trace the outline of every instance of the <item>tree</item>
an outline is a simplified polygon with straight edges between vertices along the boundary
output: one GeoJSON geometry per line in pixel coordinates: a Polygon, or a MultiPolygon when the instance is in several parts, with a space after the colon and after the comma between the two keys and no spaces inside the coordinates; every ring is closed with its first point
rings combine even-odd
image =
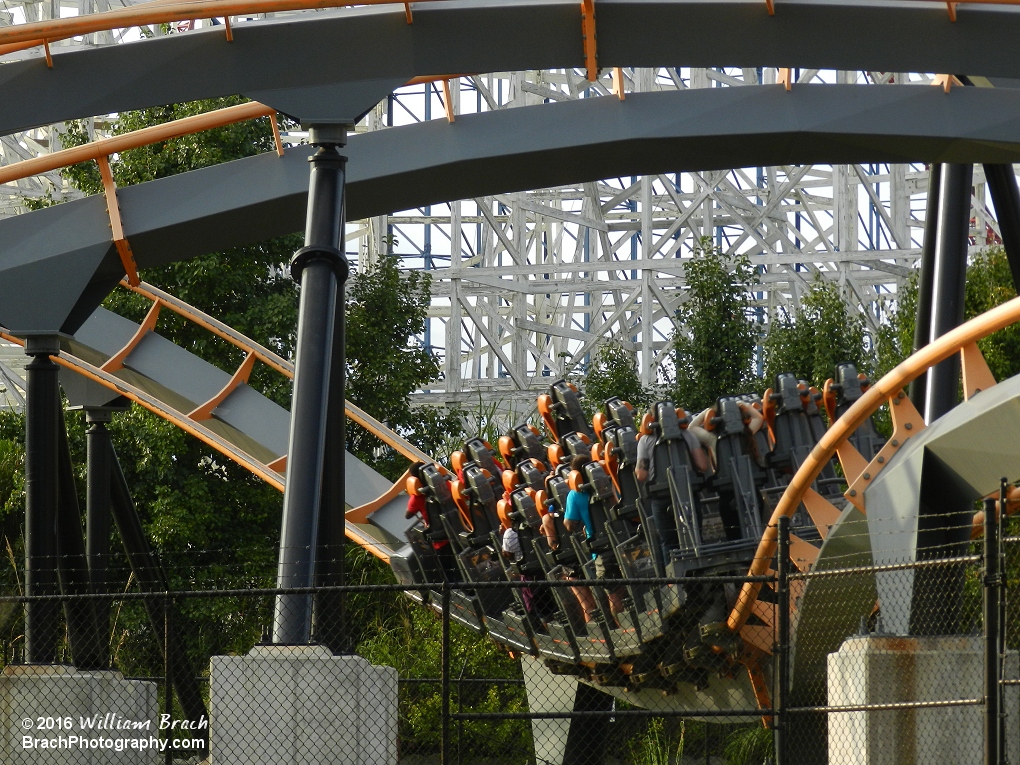
{"type": "MultiPolygon", "coordinates": [[[[975,256],[968,267],[965,300],[965,318],[969,319],[981,314],[1017,296],[1017,290],[1013,282],[1008,260],[1004,248],[997,245],[975,256]]],[[[981,340],[978,344],[995,378],[1000,381],[1020,373],[1020,325],[1013,324],[981,340]]]]}
{"type": "Polygon", "coordinates": [[[748,257],[739,256],[729,260],[714,246],[709,238],[702,238],[695,248],[693,258],[684,265],[690,299],[677,310],[677,317],[686,330],[674,337],[676,377],[671,396],[676,404],[693,411],[712,405],[719,396],[742,392],[753,384],[752,365],[758,334],[752,319],[751,288],[758,280],[748,257]]]}
{"type": "Polygon", "coordinates": [[[617,396],[629,402],[639,409],[648,405],[651,396],[641,383],[638,371],[636,354],[613,341],[600,346],[581,380],[581,386],[584,396],[582,403],[588,411],[589,417],[600,408],[605,400],[617,396]]]}
{"type": "MultiPolygon", "coordinates": [[[[417,339],[425,330],[430,299],[430,276],[422,271],[399,272],[396,258],[384,257],[351,279],[348,292],[346,357],[348,374],[347,398],[401,434],[424,451],[433,455],[446,444],[451,431],[463,437],[461,413],[428,407],[411,408],[411,394],[439,377],[440,367],[436,356],[417,339]]],[[[348,450],[393,480],[406,469],[406,460],[390,450],[379,450],[380,441],[363,429],[353,424],[348,429],[348,450]]]]}
{"type": "Polygon", "coordinates": [[[812,286],[809,293],[802,298],[800,307],[793,316],[786,314],[773,321],[763,345],[766,380],[770,383],[778,373],[789,372],[820,387],[826,379],[833,376],[837,363],[853,362],[861,372],[870,372],[873,366],[871,343],[863,317],[856,311],[847,306],[837,285],[818,278],[812,286]]]}
{"type": "Polygon", "coordinates": [[[894,309],[888,312],[888,320],[880,328],[876,336],[876,362],[875,377],[878,379],[897,365],[912,353],[918,301],[918,272],[914,271],[898,290],[894,309]]]}
{"type": "MultiPolygon", "coordinates": [[[[969,320],[1015,297],[1017,293],[1004,249],[996,245],[972,257],[967,269],[965,300],[965,319],[969,320]]],[[[919,293],[918,280],[915,272],[900,290],[895,310],[877,335],[877,361],[876,378],[886,373],[912,353],[919,293]]],[[[1020,325],[1012,325],[979,341],[978,345],[997,381],[1020,373],[1020,325]]]]}

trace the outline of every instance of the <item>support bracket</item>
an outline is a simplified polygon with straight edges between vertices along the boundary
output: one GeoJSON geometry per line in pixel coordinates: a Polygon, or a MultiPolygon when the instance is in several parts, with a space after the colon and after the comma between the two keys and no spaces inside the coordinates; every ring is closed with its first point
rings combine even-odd
{"type": "Polygon", "coordinates": [[[624,79],[622,68],[618,67],[613,67],[612,72],[613,92],[621,101],[625,100],[624,79]]]}
{"type": "Polygon", "coordinates": [[[990,370],[977,344],[973,343],[961,349],[961,366],[962,370],[964,399],[968,400],[981,391],[993,387],[996,383],[995,377],[990,370]]]}
{"type": "Polygon", "coordinates": [[[595,17],[594,0],[581,0],[582,38],[587,79],[591,82],[596,82],[598,75],[595,17]]]}
{"type": "Polygon", "coordinates": [[[107,156],[100,156],[97,160],[103,184],[113,241],[130,284],[137,287],[140,283],[136,263],[129,243],[124,233],[116,190],[116,185],[114,181],[107,156]]]}
{"type": "Polygon", "coordinates": [[[451,91],[449,84],[449,79],[443,79],[442,81],[443,101],[445,114],[449,123],[455,122],[455,117],[452,104],[451,91]]]}
{"type": "Polygon", "coordinates": [[[924,420],[905,392],[901,391],[889,398],[888,403],[893,425],[893,434],[886,444],[859,475],[851,482],[845,495],[846,499],[862,512],[866,512],[864,494],[867,487],[888,463],[895,452],[899,451],[909,438],[916,435],[926,427],[924,420]]]}

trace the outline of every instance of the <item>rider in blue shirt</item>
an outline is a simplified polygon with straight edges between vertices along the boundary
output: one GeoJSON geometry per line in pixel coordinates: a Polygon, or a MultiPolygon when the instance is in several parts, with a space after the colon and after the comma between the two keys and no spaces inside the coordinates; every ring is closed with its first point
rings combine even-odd
{"type": "MultiPolygon", "coordinates": [[[[571,489],[567,497],[563,516],[565,529],[571,533],[584,527],[587,539],[592,537],[594,529],[589,508],[589,498],[586,493],[571,489]]],[[[597,607],[594,597],[588,587],[570,587],[583,609],[585,622],[589,622],[593,620],[597,607]]],[[[588,460],[582,455],[576,455],[571,462],[571,469],[579,471],[583,469],[588,460]]],[[[593,553],[592,558],[597,558],[593,553]]]]}
{"type": "Polygon", "coordinates": [[[565,505],[564,520],[566,529],[572,532],[579,529],[579,524],[583,524],[587,538],[591,538],[593,534],[593,525],[589,508],[589,497],[585,492],[572,489],[568,494],[565,505]]]}

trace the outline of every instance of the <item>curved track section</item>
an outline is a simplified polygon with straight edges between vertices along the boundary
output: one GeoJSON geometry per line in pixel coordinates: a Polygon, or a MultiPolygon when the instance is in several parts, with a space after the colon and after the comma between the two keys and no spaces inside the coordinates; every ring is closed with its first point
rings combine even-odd
{"type": "MultiPolygon", "coordinates": [[[[63,369],[62,384],[71,405],[97,405],[122,395],[193,435],[277,489],[283,491],[290,412],[246,384],[255,362],[264,364],[293,379],[293,364],[225,325],[163,291],[148,285],[133,287],[123,285],[153,302],[151,310],[141,325],[101,308],[96,310],[55,360],[63,369]],[[210,364],[158,334],[158,317],[161,310],[171,311],[217,335],[245,352],[245,361],[232,374],[210,364]]],[[[402,518],[407,500],[393,499],[390,482],[348,452],[346,459],[348,520],[347,537],[387,563],[395,549],[404,545],[403,532],[409,524],[402,518]]],[[[412,461],[429,457],[353,404],[346,403],[347,416],[412,461]]],[[[20,338],[3,331],[3,338],[21,343],[20,338]]]]}
{"type": "MultiPolygon", "coordinates": [[[[406,24],[403,6],[355,9],[236,25],[232,43],[214,29],[93,50],[56,54],[52,71],[39,59],[0,66],[0,102],[20,105],[0,115],[0,133],[71,119],[168,103],[241,93],[303,118],[298,107],[344,93],[341,84],[370,81],[403,83],[416,76],[585,66],[580,3],[570,0],[489,3],[467,0],[460,2],[414,3],[413,24],[406,24]]],[[[598,66],[768,66],[901,72],[922,71],[1020,78],[1020,61],[1001,52],[1013,49],[1020,32],[1020,10],[1016,6],[959,4],[954,24],[944,4],[909,0],[856,2],[780,0],[772,17],[764,1],[700,2],[693,0],[598,0],[596,12],[598,66]]],[[[0,45],[18,36],[17,26],[0,31],[0,45]]],[[[49,22],[56,37],[61,22],[49,22]]]]}
{"type": "MultiPolygon", "coordinates": [[[[352,136],[348,148],[348,216],[355,219],[461,198],[625,175],[765,164],[880,161],[1012,162],[1020,158],[1020,90],[955,88],[948,94],[932,87],[808,85],[787,92],[781,87],[751,87],[636,94],[624,100],[598,98],[505,110],[352,136]]],[[[288,149],[284,157],[267,154],[120,189],[117,193],[126,234],[140,269],[293,232],[302,227],[307,191],[307,148],[288,149]]],[[[111,237],[105,198],[94,196],[0,221],[0,323],[17,330],[60,329],[71,334],[125,274],[111,237]],[[41,293],[33,287],[58,269],[64,276],[60,284],[41,293]]]]}

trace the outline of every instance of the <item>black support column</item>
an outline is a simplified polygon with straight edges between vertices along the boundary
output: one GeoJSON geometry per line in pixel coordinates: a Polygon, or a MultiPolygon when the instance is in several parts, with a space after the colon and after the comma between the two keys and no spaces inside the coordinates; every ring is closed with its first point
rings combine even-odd
{"type": "Polygon", "coordinates": [[[1016,291],[1020,295],[1020,190],[1018,190],[1016,177],[1012,164],[985,164],[984,169],[999,225],[1001,237],[1007,257],[1016,291]]]}
{"type": "MultiPolygon", "coordinates": [[[[108,572],[110,559],[112,446],[106,424],[111,421],[111,412],[106,409],[87,409],[86,414],[89,427],[87,433],[86,539],[86,551],[93,590],[98,593],[108,592],[110,585],[108,572]]],[[[111,605],[110,601],[96,601],[96,618],[102,642],[104,661],[109,662],[109,638],[111,605]]]]}
{"type": "MultiPolygon", "coordinates": [[[[277,583],[282,588],[311,586],[315,580],[317,547],[320,543],[319,522],[324,487],[323,476],[329,426],[329,403],[338,393],[330,388],[335,343],[343,344],[343,287],[348,275],[348,263],[340,248],[344,217],[345,158],[337,149],[346,144],[346,126],[324,125],[309,129],[309,142],[320,149],[310,159],[311,167],[304,247],[293,256],[292,274],[301,286],[290,431],[277,583]]],[[[274,642],[278,644],[301,644],[309,641],[311,624],[311,597],[304,595],[282,595],[277,597],[274,624],[274,642]]],[[[332,460],[330,471],[339,473],[339,490],[342,504],[343,448],[332,460]]],[[[342,380],[339,386],[339,401],[343,400],[342,380]]],[[[335,440],[335,427],[330,442],[335,440]]]]}
{"type": "MultiPolygon", "coordinates": [[[[187,719],[196,722],[210,717],[200,690],[197,669],[193,666],[180,637],[180,626],[184,620],[176,611],[172,601],[168,601],[169,583],[160,563],[150,548],[125,476],[112,444],[107,441],[110,470],[108,478],[110,487],[111,515],[120,536],[132,572],[140,590],[153,595],[143,601],[154,634],[158,639],[165,663],[170,669],[168,682],[176,692],[178,701],[187,719]]],[[[203,755],[208,743],[208,728],[196,730],[194,735],[204,738],[203,755]]]]}
{"type": "MultiPolygon", "coordinates": [[[[339,286],[334,323],[334,337],[330,375],[328,408],[319,528],[319,548],[316,581],[317,585],[336,586],[345,584],[345,460],[345,354],[343,285],[339,286]]],[[[316,595],[314,609],[314,640],[326,646],[336,654],[348,654],[352,647],[347,644],[346,623],[346,595],[342,592],[327,592],[316,595]]]]}
{"type": "MultiPolygon", "coordinates": [[[[56,516],[59,498],[59,425],[61,406],[58,382],[58,367],[50,357],[59,354],[59,335],[28,336],[26,344],[26,353],[34,358],[27,366],[26,444],[25,581],[24,592],[29,596],[57,594],[56,555],[56,516]]],[[[61,630],[58,602],[26,602],[25,611],[25,662],[30,663],[54,663],[61,630]]]]}
{"type": "MultiPolygon", "coordinates": [[[[932,294],[930,343],[961,324],[964,316],[964,301],[973,174],[973,165],[950,164],[943,169],[940,191],[940,204],[932,294]]],[[[925,403],[925,420],[932,423],[956,405],[959,386],[960,361],[956,354],[929,370],[925,403]]]]}
{"type": "MultiPolygon", "coordinates": [[[[940,188],[940,200],[934,263],[929,343],[960,325],[963,319],[973,175],[973,165],[950,164],[943,167],[940,188]]],[[[933,453],[926,453],[922,469],[921,490],[917,535],[917,560],[927,560],[965,554],[969,540],[973,511],[970,493],[933,453]]],[[[957,634],[960,626],[965,571],[960,565],[922,569],[915,572],[909,630],[911,635],[957,634]]],[[[955,354],[929,370],[925,402],[925,419],[930,424],[956,406],[960,380],[959,354],[955,354]]]]}
{"type": "MultiPolygon", "coordinates": [[[[917,306],[913,345],[913,352],[917,351],[928,344],[930,336],[933,295],[933,286],[940,205],[941,180],[943,165],[933,163],[930,167],[921,263],[919,274],[917,306]]],[[[909,389],[910,398],[917,411],[923,413],[925,409],[927,382],[927,373],[923,373],[911,383],[909,389]]]]}
{"type": "MultiPolygon", "coordinates": [[[[92,591],[85,541],[82,532],[82,519],[74,477],[74,471],[65,422],[62,411],[59,422],[59,502],[56,520],[57,570],[61,593],[65,595],[89,595],[92,591]]],[[[96,602],[90,599],[63,602],[63,607],[68,630],[68,639],[74,664],[78,669],[97,670],[107,668],[106,642],[101,635],[95,612],[96,602]]]]}

